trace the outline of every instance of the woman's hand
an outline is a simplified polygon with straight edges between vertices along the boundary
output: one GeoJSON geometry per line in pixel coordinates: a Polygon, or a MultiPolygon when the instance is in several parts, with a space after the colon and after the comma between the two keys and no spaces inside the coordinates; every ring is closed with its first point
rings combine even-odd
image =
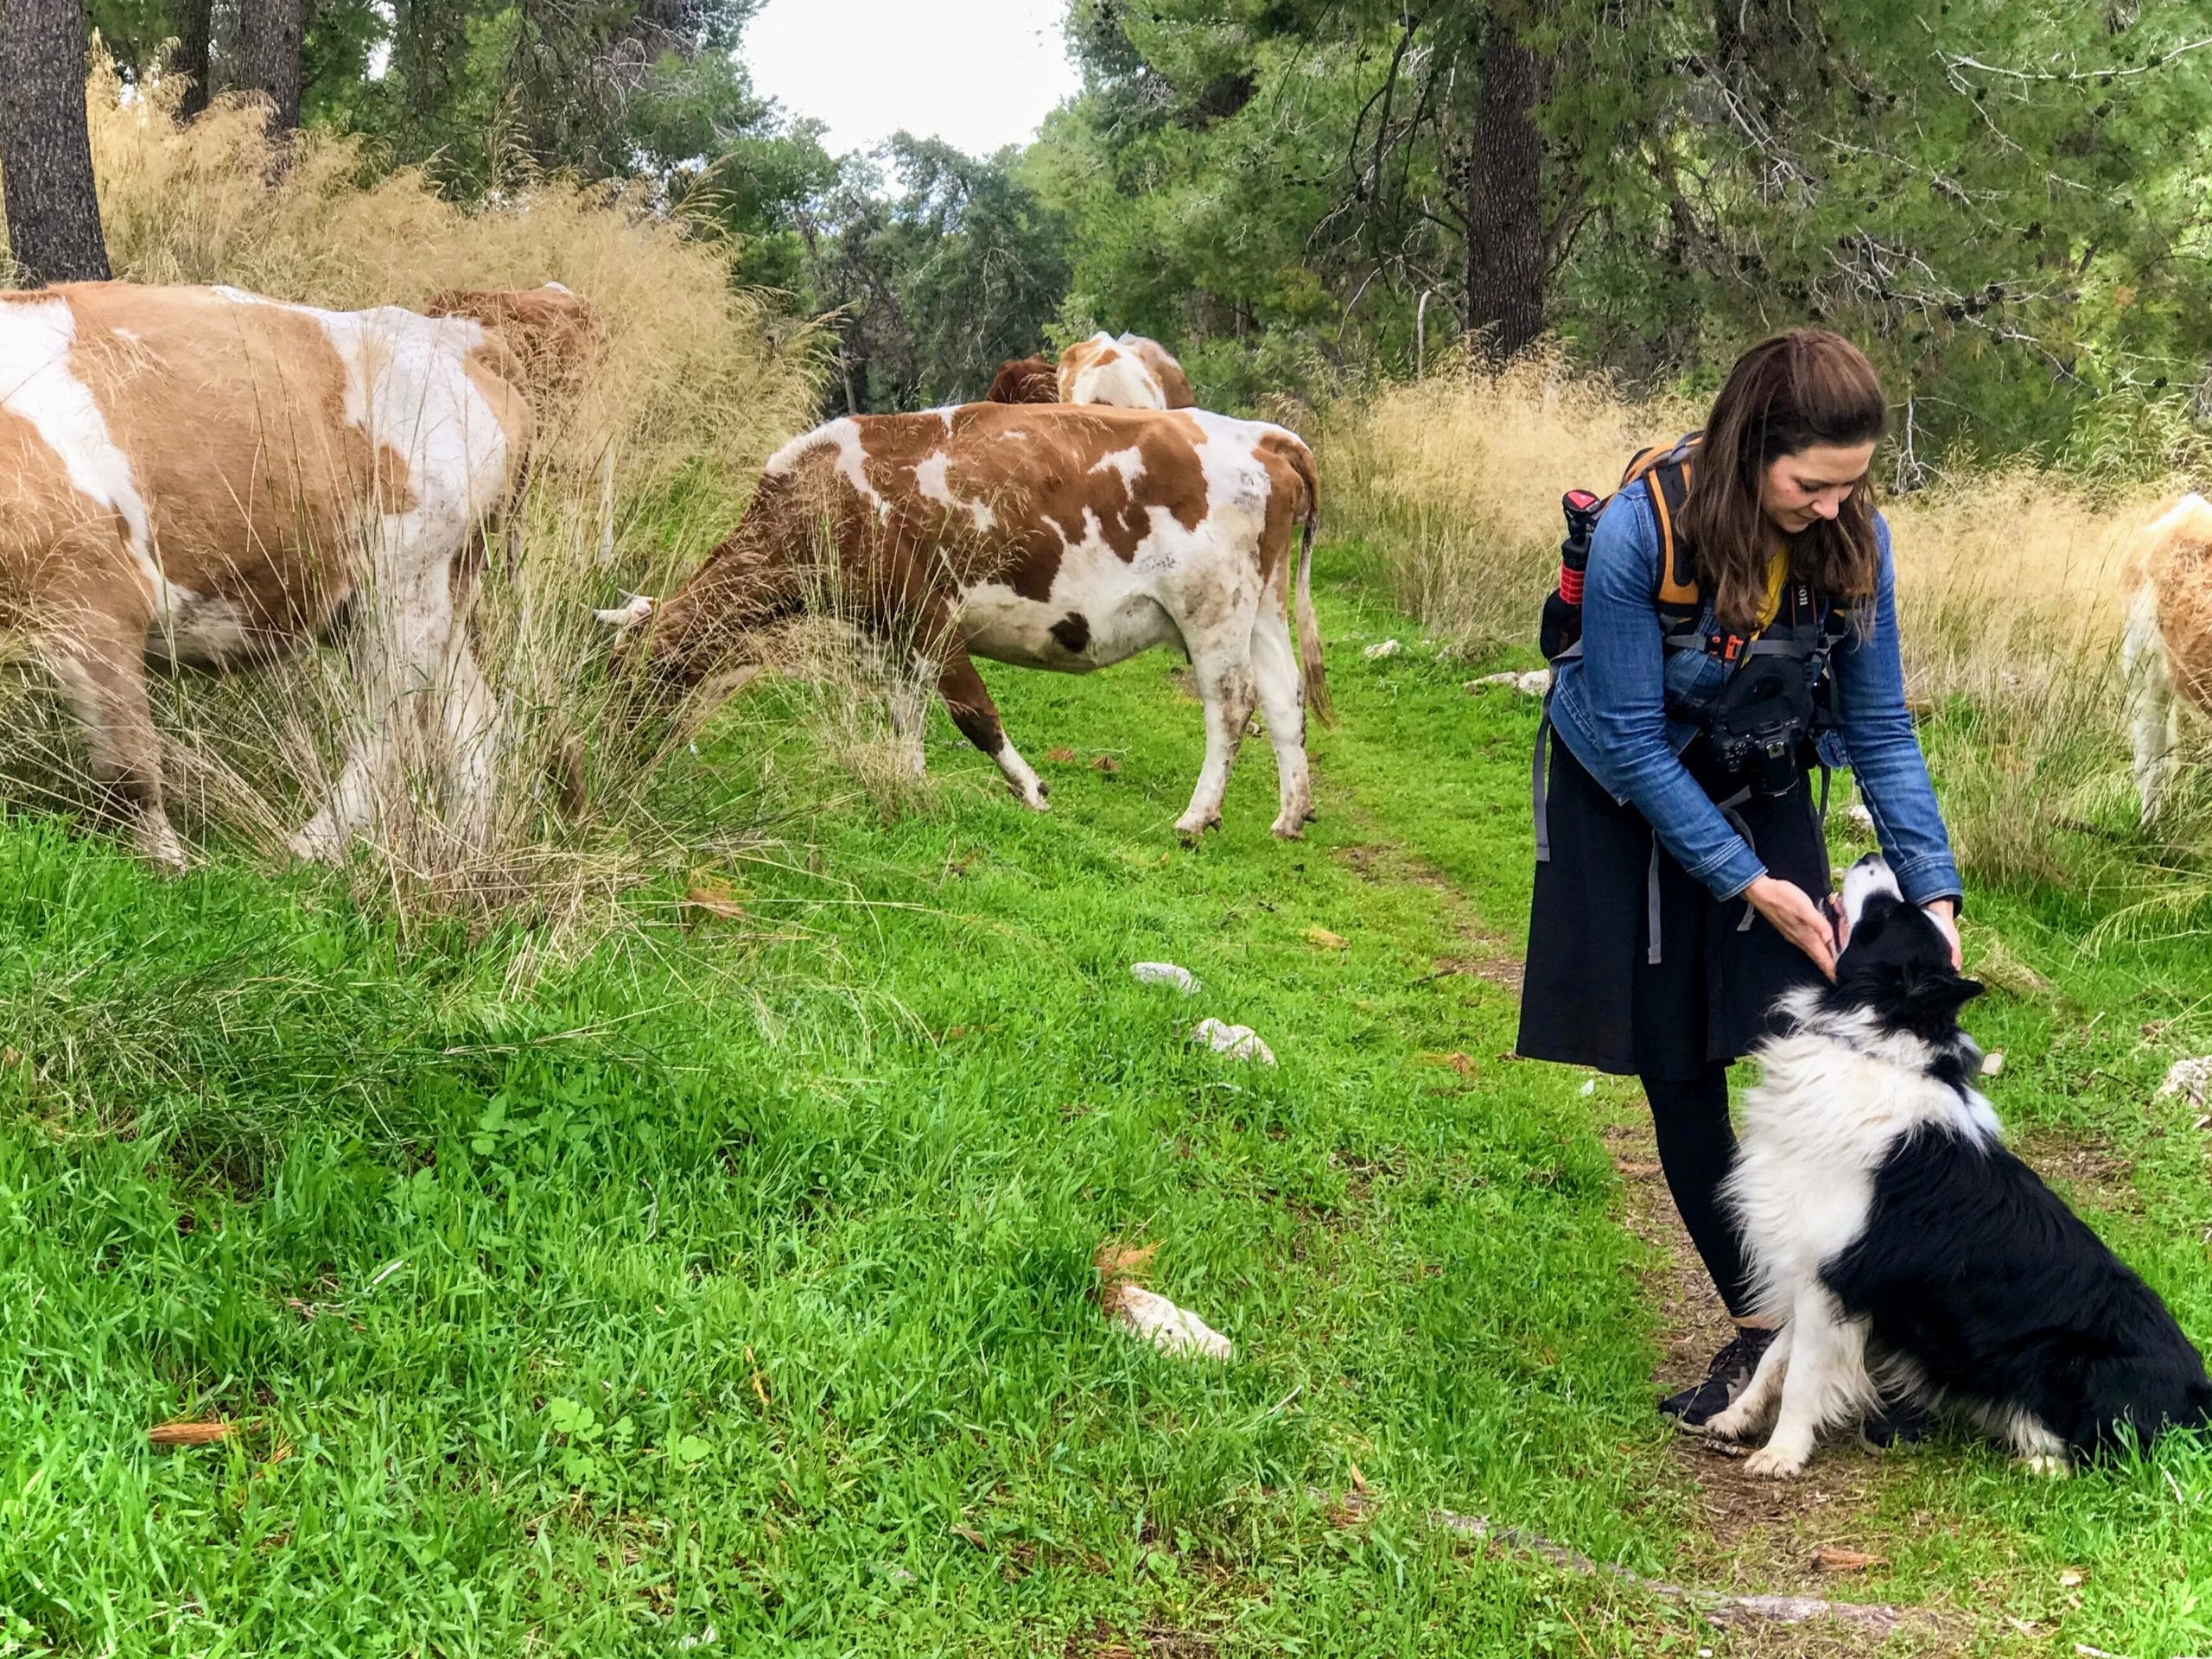
{"type": "Polygon", "coordinates": [[[1835,938],[1831,918],[1802,889],[1791,881],[1764,874],[1751,882],[1741,895],[1789,941],[1804,952],[1831,982],[1835,976],[1835,938]]]}
{"type": "Polygon", "coordinates": [[[1962,952],[1961,940],[1955,920],[1957,907],[1955,901],[1948,898],[1932,901],[1923,906],[1924,912],[1936,922],[1948,941],[1955,971],[1962,970],[1962,952]]]}

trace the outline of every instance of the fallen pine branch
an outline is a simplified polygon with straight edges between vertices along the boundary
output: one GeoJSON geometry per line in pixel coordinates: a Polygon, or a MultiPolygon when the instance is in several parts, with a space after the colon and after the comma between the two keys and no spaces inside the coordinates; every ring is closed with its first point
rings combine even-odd
{"type": "Polygon", "coordinates": [[[1792,1625],[1825,1618],[1885,1636],[1902,1628],[1933,1628],[1936,1618],[1925,1610],[1790,1595],[1740,1595],[1713,1592],[1649,1578],[1615,1564],[1600,1562],[1564,1545],[1522,1529],[1496,1525],[1484,1517],[1459,1515],[1448,1510],[1436,1510],[1430,1517],[1433,1523],[1461,1536],[1491,1541],[1538,1557],[1586,1576],[1606,1576],[1664,1599],[1686,1604],[1717,1624],[1754,1622],[1792,1625]]]}

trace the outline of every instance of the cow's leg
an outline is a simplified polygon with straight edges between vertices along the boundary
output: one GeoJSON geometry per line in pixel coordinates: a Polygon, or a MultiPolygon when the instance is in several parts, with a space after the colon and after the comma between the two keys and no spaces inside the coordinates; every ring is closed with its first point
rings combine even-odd
{"type": "Polygon", "coordinates": [[[1204,708],[1206,729],[1206,753],[1191,802],[1175,826],[1179,834],[1192,838],[1218,823],[1230,773],[1258,695],[1253,671],[1254,607],[1248,602],[1219,625],[1197,631],[1185,624],[1184,632],[1204,708]]]}
{"type": "Polygon", "coordinates": [[[930,689],[929,681],[918,665],[912,664],[893,675],[889,699],[889,713],[893,733],[899,743],[902,760],[913,778],[918,780],[926,775],[925,738],[930,689]]]}
{"type": "MultiPolygon", "coordinates": [[[[442,724],[441,763],[448,784],[448,806],[456,832],[467,846],[481,846],[489,834],[493,817],[504,724],[499,705],[474,658],[471,618],[481,592],[481,570],[485,563],[489,536],[480,533],[477,541],[452,568],[449,582],[454,610],[447,640],[448,660],[439,679],[438,713],[442,724]]],[[[510,524],[519,522],[523,517],[518,504],[510,510],[510,524]]]]}
{"type": "Polygon", "coordinates": [[[1260,703],[1278,768],[1279,811],[1271,833],[1286,839],[1300,837],[1305,823],[1313,817],[1308,762],[1305,747],[1305,713],[1299,664],[1285,616],[1263,601],[1253,634],[1252,664],[1260,703]]]}
{"type": "Polygon", "coordinates": [[[92,774],[125,818],[138,849],[152,862],[172,870],[183,868],[186,856],[162,805],[158,735],[151,721],[144,667],[146,625],[144,618],[87,613],[74,618],[66,632],[48,637],[44,657],[89,734],[92,774]]]}
{"type": "Polygon", "coordinates": [[[474,660],[473,652],[462,629],[457,628],[442,700],[446,760],[452,783],[452,810],[456,830],[468,846],[480,845],[489,834],[495,801],[500,721],[495,699],[474,660]]]}
{"type": "Polygon", "coordinates": [[[997,709],[964,647],[955,641],[946,645],[940,669],[938,688],[956,725],[977,748],[994,760],[1011,788],[1026,806],[1039,811],[1046,810],[1046,786],[1006,738],[997,709]]]}
{"type": "Polygon", "coordinates": [[[423,720],[423,698],[440,696],[454,630],[454,604],[447,561],[412,562],[414,569],[397,558],[382,561],[384,571],[400,566],[400,578],[387,577],[365,596],[360,725],[329,799],[291,841],[295,855],[311,861],[336,861],[356,835],[373,824],[387,792],[401,785],[404,728],[411,720],[423,730],[437,730],[444,719],[423,720]]]}
{"type": "Polygon", "coordinates": [[[2156,817],[2169,779],[2172,756],[2180,741],[2180,711],[2158,621],[2156,590],[2147,582],[2139,589],[2131,606],[2123,643],[2123,666],[2131,727],[2133,772],[2144,824],[2156,817]]]}
{"type": "Polygon", "coordinates": [[[903,647],[880,627],[863,627],[858,638],[865,677],[885,688],[885,701],[899,759],[907,772],[918,781],[926,776],[924,741],[928,706],[938,670],[935,662],[911,646],[903,647]]]}

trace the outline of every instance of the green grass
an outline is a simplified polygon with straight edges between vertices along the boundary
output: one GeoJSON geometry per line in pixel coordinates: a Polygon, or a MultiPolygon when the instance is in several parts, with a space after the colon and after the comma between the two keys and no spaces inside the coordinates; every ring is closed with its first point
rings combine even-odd
{"type": "MultiPolygon", "coordinates": [[[[1012,734],[1055,786],[1050,816],[1024,814],[938,717],[930,804],[887,823],[789,734],[799,693],[755,686],[665,787],[668,809],[765,849],[701,871],[743,904],[742,920],[702,918],[674,882],[638,901],[639,926],[506,994],[519,937],[395,931],[340,905],[336,880],[216,866],[173,883],[33,817],[0,828],[0,1652],[86,1654],[1544,1654],[1770,1651],[1636,1588],[1454,1539],[1433,1513],[1483,1514],[1663,1578],[1702,1512],[1650,1404],[1654,1334],[1601,1126],[1627,1109],[1620,1090],[1513,1060],[1510,993],[1446,966],[1517,949],[1529,880],[1524,767],[1534,706],[1458,689],[1472,668],[1414,650],[1368,664],[1357,645],[1410,626],[1369,610],[1339,580],[1325,596],[1342,728],[1316,738],[1322,818],[1302,845],[1272,842],[1273,772],[1263,744],[1249,745],[1218,836],[1185,850],[1171,833],[1197,771],[1200,717],[1159,655],[1086,681],[992,671],[1012,734]],[[1091,1260],[1105,1240],[1159,1246],[1152,1282],[1235,1339],[1230,1365],[1170,1360],[1108,1327],[1091,1260]],[[1241,1065],[1184,1040],[1203,1014],[1255,1026],[1281,1063],[1241,1065]],[[152,1451],[149,1425],[206,1416],[244,1426],[221,1446],[152,1451]],[[1164,957],[1200,976],[1198,997],[1134,984],[1128,963],[1164,957]],[[1355,1465],[1374,1501],[1347,1511],[1355,1465]]],[[[2150,1653],[2212,1650],[2206,1456],[2178,1444],[2145,1465],[2051,1487],[1950,1442],[1879,1467],[1882,1570],[1834,1593],[1960,1610],[1937,1645],[2150,1653]]],[[[2061,894],[1977,894],[1974,912],[2071,1000],[1993,998],[1976,1024],[2009,1058],[1998,1104],[2030,1136],[2094,1137],[2133,1163],[2101,1225],[2200,1335],[2212,1332],[2202,1139],[2184,1106],[2149,1098],[2171,1048],[2209,1032],[2197,944],[2121,943],[2084,962],[2069,947],[2094,906],[2061,894]]]]}

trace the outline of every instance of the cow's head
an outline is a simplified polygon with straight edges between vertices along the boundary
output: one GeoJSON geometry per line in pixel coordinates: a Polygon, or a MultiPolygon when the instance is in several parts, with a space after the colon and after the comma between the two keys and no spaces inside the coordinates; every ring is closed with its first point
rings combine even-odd
{"type": "Polygon", "coordinates": [[[1053,366],[1039,355],[1003,363],[986,394],[986,401],[1010,404],[1048,404],[1060,402],[1058,375],[1053,366]]]}

